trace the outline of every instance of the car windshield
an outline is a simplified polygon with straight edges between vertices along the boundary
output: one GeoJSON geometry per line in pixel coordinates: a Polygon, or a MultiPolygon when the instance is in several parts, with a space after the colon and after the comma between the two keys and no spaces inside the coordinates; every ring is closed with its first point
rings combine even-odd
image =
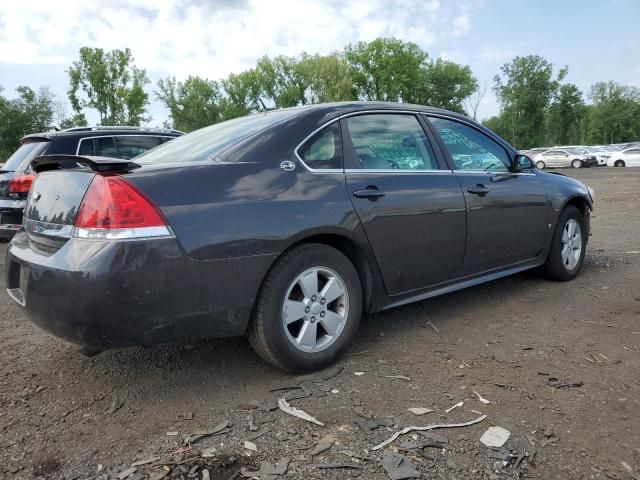
{"type": "Polygon", "coordinates": [[[40,153],[47,142],[35,142],[21,145],[14,153],[4,164],[1,169],[5,171],[22,171],[27,169],[28,163],[40,153]]]}
{"type": "Polygon", "coordinates": [[[153,163],[171,163],[213,160],[226,149],[241,140],[249,137],[261,131],[270,126],[280,123],[297,114],[296,109],[288,109],[262,113],[258,113],[226,121],[192,132],[136,157],[136,163],[146,164],[153,163]]]}
{"type": "Polygon", "coordinates": [[[565,150],[570,153],[575,154],[583,154],[584,152],[585,151],[581,148],[574,147],[572,148],[566,148],[565,150]]]}

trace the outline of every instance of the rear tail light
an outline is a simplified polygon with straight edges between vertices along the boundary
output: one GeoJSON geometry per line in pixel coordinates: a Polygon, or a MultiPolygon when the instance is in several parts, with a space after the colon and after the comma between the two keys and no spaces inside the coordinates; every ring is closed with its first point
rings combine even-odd
{"type": "Polygon", "coordinates": [[[35,178],[35,175],[26,175],[18,177],[9,180],[9,193],[28,193],[35,178]]]}
{"type": "Polygon", "coordinates": [[[159,211],[146,196],[121,176],[111,175],[96,175],[87,189],[77,214],[74,226],[74,236],[79,238],[98,239],[125,239],[159,237],[168,237],[172,235],[170,229],[159,211]]]}

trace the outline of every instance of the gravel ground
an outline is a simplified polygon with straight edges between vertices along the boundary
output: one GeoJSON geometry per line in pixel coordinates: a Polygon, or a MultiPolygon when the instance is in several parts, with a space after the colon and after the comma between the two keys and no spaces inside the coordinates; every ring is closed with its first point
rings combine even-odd
{"type": "Polygon", "coordinates": [[[0,478],[126,478],[202,478],[204,468],[212,479],[230,479],[253,475],[273,479],[343,478],[388,479],[384,464],[393,471],[414,468],[422,478],[454,479],[471,478],[640,479],[640,169],[592,169],[564,172],[587,182],[596,190],[597,204],[592,219],[593,234],[582,273],[573,283],[552,283],[530,272],[369,317],[348,354],[335,369],[304,377],[288,376],[261,363],[243,339],[216,340],[190,345],[108,351],[92,358],[83,357],[75,347],[49,335],[32,325],[3,291],[0,300],[0,478]],[[467,422],[483,414],[488,417],[471,426],[407,434],[383,449],[371,449],[404,426],[467,422]],[[512,434],[502,449],[489,449],[480,443],[480,436],[491,426],[505,427],[512,434]],[[276,408],[275,400],[286,395],[292,405],[316,417],[324,427],[290,416],[276,408]],[[407,409],[417,407],[434,410],[419,417],[407,409]],[[200,439],[191,437],[200,431],[211,434],[200,439]],[[491,402],[482,404],[474,391],[491,402]],[[465,404],[447,413],[458,401],[465,404]],[[142,459],[149,463],[129,467],[142,459]]]}

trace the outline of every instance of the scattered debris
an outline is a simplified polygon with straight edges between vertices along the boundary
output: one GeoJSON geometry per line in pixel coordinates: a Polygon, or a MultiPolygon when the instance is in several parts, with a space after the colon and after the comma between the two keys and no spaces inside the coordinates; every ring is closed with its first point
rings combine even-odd
{"type": "Polygon", "coordinates": [[[363,420],[357,420],[355,423],[362,429],[364,433],[369,434],[374,430],[380,427],[391,427],[394,423],[393,419],[386,417],[373,417],[363,420]]]}
{"type": "Polygon", "coordinates": [[[184,438],[184,444],[187,445],[194,443],[206,437],[209,437],[213,435],[217,435],[221,433],[226,433],[225,431],[229,426],[229,420],[224,420],[224,421],[215,426],[213,429],[205,432],[196,432],[184,438]]]}
{"type": "Polygon", "coordinates": [[[640,251],[633,250],[631,251],[627,251],[626,254],[640,254],[640,251]]]}
{"type": "Polygon", "coordinates": [[[478,392],[474,390],[473,392],[478,398],[480,402],[486,405],[491,403],[490,401],[482,397],[478,392]]]}
{"type": "Polygon", "coordinates": [[[269,426],[264,426],[259,430],[253,434],[248,437],[247,436],[248,440],[254,440],[272,431],[272,428],[269,426]]]}
{"type": "Polygon", "coordinates": [[[265,461],[261,461],[260,476],[259,475],[260,480],[276,480],[278,476],[286,475],[290,461],[290,458],[283,458],[279,462],[275,464],[265,461]]]}
{"type": "Polygon", "coordinates": [[[117,398],[113,398],[109,408],[105,411],[106,414],[111,415],[112,415],[123,406],[124,406],[124,401],[121,400],[117,398]]]}
{"type": "Polygon", "coordinates": [[[395,433],[388,439],[372,448],[373,451],[380,449],[396,440],[400,435],[403,435],[412,431],[426,431],[435,429],[446,428],[453,428],[469,426],[481,422],[488,417],[487,415],[483,415],[475,419],[467,422],[452,424],[438,424],[430,425],[422,427],[418,426],[409,426],[395,433]]]}
{"type": "Polygon", "coordinates": [[[404,375],[385,375],[385,378],[396,379],[398,379],[406,382],[410,382],[413,380],[409,377],[404,375]]]}
{"type": "Polygon", "coordinates": [[[546,438],[546,439],[541,441],[540,444],[541,447],[546,447],[547,445],[551,445],[557,443],[559,440],[559,438],[555,436],[550,436],[552,437],[546,438]]]}
{"type": "Polygon", "coordinates": [[[335,462],[331,463],[325,463],[315,464],[314,467],[320,469],[363,469],[363,467],[354,463],[335,462]]]}
{"type": "Polygon", "coordinates": [[[445,437],[435,432],[431,431],[419,431],[418,433],[427,440],[431,442],[440,444],[444,444],[448,443],[448,438],[445,437]]]}
{"type": "Polygon", "coordinates": [[[137,471],[137,467],[131,467],[124,470],[118,474],[116,478],[119,480],[123,480],[130,476],[137,471]]]}
{"type": "Polygon", "coordinates": [[[433,410],[428,408],[420,407],[412,407],[407,410],[414,414],[420,416],[429,413],[433,412],[433,410]]]}
{"type": "Polygon", "coordinates": [[[312,451],[310,456],[315,456],[327,450],[332,446],[335,441],[335,437],[331,436],[332,435],[328,435],[320,439],[312,451]]]}
{"type": "Polygon", "coordinates": [[[170,436],[176,436],[180,433],[177,431],[169,431],[165,433],[167,434],[165,435],[170,436]]]}
{"type": "Polygon", "coordinates": [[[257,447],[253,442],[246,440],[244,442],[244,448],[248,450],[255,451],[257,451],[257,447]]]}
{"type": "Polygon", "coordinates": [[[464,401],[461,401],[451,407],[445,410],[445,413],[449,413],[453,410],[464,405],[464,401]]]}
{"type": "Polygon", "coordinates": [[[385,450],[381,463],[389,476],[393,480],[401,480],[421,477],[420,474],[416,469],[413,463],[404,455],[394,452],[391,450],[385,450]]]}
{"type": "Polygon", "coordinates": [[[210,474],[208,469],[203,469],[202,472],[201,480],[210,480],[210,474]]]}
{"type": "Polygon", "coordinates": [[[495,448],[501,448],[506,442],[510,438],[511,432],[499,426],[492,426],[487,429],[480,439],[480,442],[484,444],[485,446],[495,448]]]}
{"type": "Polygon", "coordinates": [[[289,405],[287,401],[283,398],[279,398],[278,403],[279,409],[288,414],[299,418],[323,427],[326,425],[312,416],[302,410],[296,408],[289,405]]]}
{"type": "Polygon", "coordinates": [[[144,465],[158,461],[161,458],[158,456],[153,456],[148,458],[132,462],[130,467],[136,467],[144,465]]]}
{"type": "Polygon", "coordinates": [[[432,321],[429,320],[426,324],[432,328],[435,332],[435,333],[439,335],[440,333],[439,329],[434,325],[432,321]]]}
{"type": "Polygon", "coordinates": [[[357,371],[353,373],[355,374],[353,375],[358,376],[362,376],[366,373],[362,371],[357,371]]]}
{"type": "Polygon", "coordinates": [[[561,388],[575,388],[583,386],[584,382],[581,381],[577,382],[565,381],[561,381],[555,377],[548,377],[544,379],[544,383],[550,386],[558,389],[561,388]]]}
{"type": "Polygon", "coordinates": [[[214,447],[210,447],[205,449],[201,452],[201,456],[204,458],[213,458],[215,455],[217,451],[218,450],[214,447]]]}

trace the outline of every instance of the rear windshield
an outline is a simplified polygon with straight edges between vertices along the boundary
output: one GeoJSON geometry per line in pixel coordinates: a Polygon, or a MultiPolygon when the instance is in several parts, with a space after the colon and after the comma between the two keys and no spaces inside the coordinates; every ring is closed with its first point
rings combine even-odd
{"type": "Polygon", "coordinates": [[[270,126],[280,123],[297,114],[296,109],[289,109],[255,114],[230,120],[206,127],[178,138],[136,157],[135,161],[142,164],[167,162],[168,163],[215,160],[217,156],[226,149],[239,141],[255,134],[270,126]]]}
{"type": "Polygon", "coordinates": [[[30,161],[36,157],[44,148],[44,146],[49,142],[35,142],[21,145],[5,163],[1,168],[2,170],[9,171],[23,171],[27,170],[30,161]]]}

